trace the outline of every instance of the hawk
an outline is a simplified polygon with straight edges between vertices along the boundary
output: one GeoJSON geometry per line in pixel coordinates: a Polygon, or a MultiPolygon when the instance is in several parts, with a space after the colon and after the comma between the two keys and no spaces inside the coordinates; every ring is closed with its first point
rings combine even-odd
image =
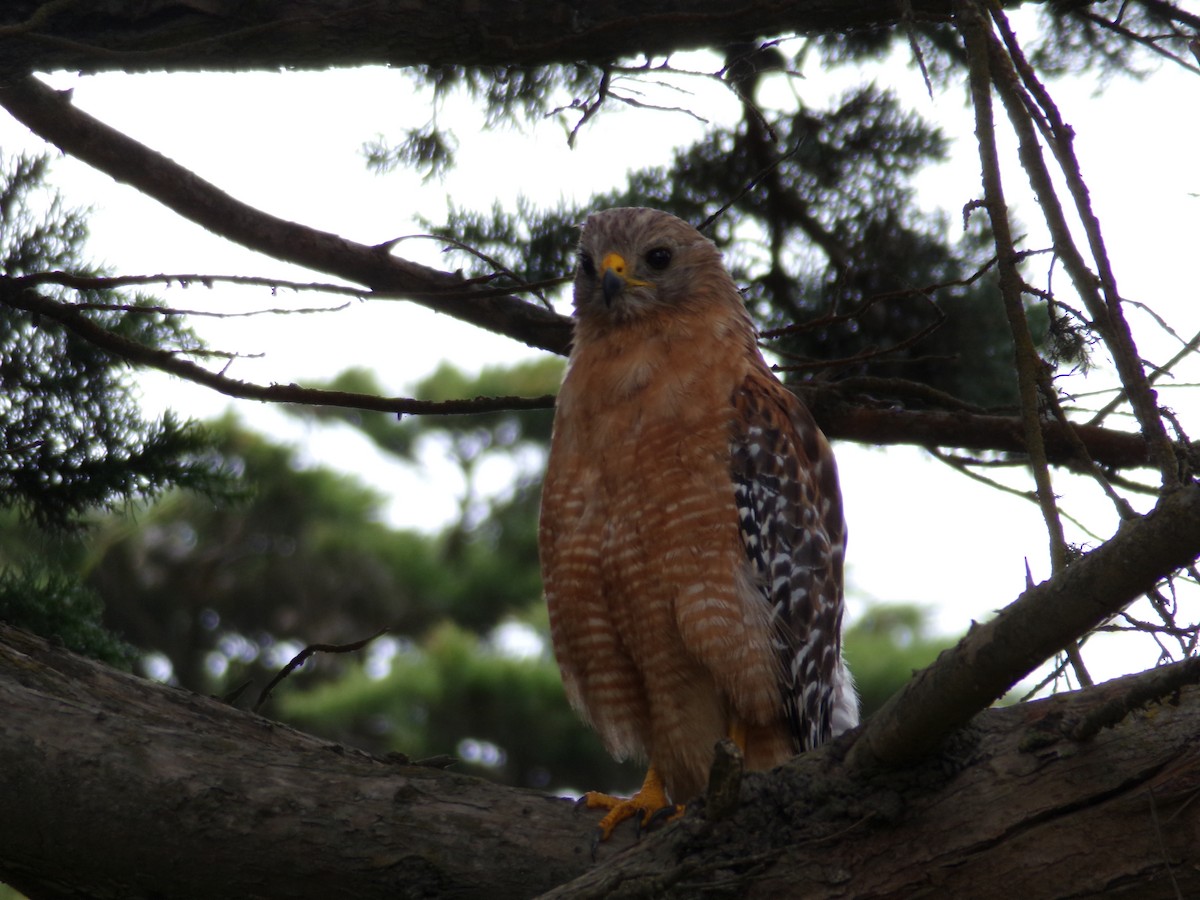
{"type": "Polygon", "coordinates": [[[656,209],[618,208],[593,213],[582,228],[574,290],[574,335],[570,361],[558,398],[540,515],[539,550],[554,649],[568,698],[616,757],[649,760],[645,784],[629,801],[589,792],[586,803],[611,810],[599,825],[605,838],[620,820],[689,800],[704,788],[717,740],[733,737],[751,770],[768,769],[858,724],[858,700],[841,652],[845,527],[835,462],[829,445],[805,406],[776,379],[757,348],[755,329],[714,244],[682,220],[656,209]]]}

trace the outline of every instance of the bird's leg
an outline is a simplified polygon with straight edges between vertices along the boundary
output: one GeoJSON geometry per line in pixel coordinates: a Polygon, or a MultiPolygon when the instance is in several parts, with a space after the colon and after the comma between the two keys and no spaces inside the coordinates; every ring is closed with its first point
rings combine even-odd
{"type": "Polygon", "coordinates": [[[581,799],[581,803],[589,808],[609,810],[598,824],[601,842],[608,840],[613,830],[620,822],[641,814],[640,827],[646,827],[660,819],[657,814],[667,810],[671,811],[668,820],[683,813],[683,807],[671,803],[667,796],[663,781],[652,764],[648,769],[643,785],[632,797],[625,799],[597,792],[587,792],[581,799]]]}

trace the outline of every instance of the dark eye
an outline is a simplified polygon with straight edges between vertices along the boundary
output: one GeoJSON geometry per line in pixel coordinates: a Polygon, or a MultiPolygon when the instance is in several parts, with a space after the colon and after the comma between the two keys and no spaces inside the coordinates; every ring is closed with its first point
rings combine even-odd
{"type": "Polygon", "coordinates": [[[595,264],[589,253],[580,250],[578,263],[581,270],[590,278],[594,278],[596,274],[595,264]]]}
{"type": "Polygon", "coordinates": [[[672,253],[668,248],[662,247],[657,247],[648,251],[645,256],[646,261],[651,268],[658,270],[663,270],[670,264],[672,257],[672,253]]]}

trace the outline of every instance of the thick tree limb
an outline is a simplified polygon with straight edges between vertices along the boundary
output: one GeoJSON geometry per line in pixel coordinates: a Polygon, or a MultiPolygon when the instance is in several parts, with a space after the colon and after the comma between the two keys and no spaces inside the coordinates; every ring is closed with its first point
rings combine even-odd
{"type": "MultiPolygon", "coordinates": [[[[747,775],[737,814],[714,825],[702,820],[696,808],[674,829],[547,895],[555,900],[718,897],[767,898],[802,896],[807,900],[910,898],[993,900],[1097,897],[1175,900],[1200,893],[1200,847],[1194,837],[1200,814],[1194,799],[1200,787],[1200,755],[1195,742],[1197,689],[1174,690],[1084,743],[1065,738],[1075,723],[1088,721],[1100,709],[1138,691],[1141,675],[1083,691],[981,714],[942,752],[909,770],[867,780],[848,779],[833,757],[836,745],[799,758],[768,776],[747,775]]],[[[1179,665],[1182,682],[1195,683],[1200,669],[1193,660],[1179,665]]]]}
{"type": "Polygon", "coordinates": [[[932,665],[920,673],[877,712],[848,753],[849,766],[902,765],[918,760],[1061,648],[1113,616],[1171,572],[1191,565],[1200,555],[1200,484],[1193,484],[1165,495],[1154,510],[1140,519],[1125,521],[1114,537],[1042,583],[1030,589],[987,624],[974,626],[956,646],[942,653],[932,665]]]}
{"type": "Polygon", "coordinates": [[[949,14],[949,0],[913,0],[902,5],[888,0],[804,0],[786,3],[775,0],[746,0],[732,5],[721,0],[682,0],[658,10],[624,0],[580,4],[548,0],[520,3],[371,0],[278,0],[249,4],[233,0],[116,0],[104,4],[103,12],[84,15],[70,3],[49,4],[43,0],[9,0],[0,14],[0,72],[25,73],[58,69],[87,71],[232,70],[329,67],[370,64],[401,66],[450,64],[474,66],[592,62],[598,63],[640,53],[661,55],[684,49],[713,46],[775,34],[829,32],[890,26],[906,15],[912,20],[945,20],[949,14]]]}
{"type": "Polygon", "coordinates": [[[569,319],[513,296],[466,284],[460,274],[439,271],[392,255],[387,246],[369,246],[267,214],[236,199],[179,164],[74,107],[68,98],[30,77],[0,87],[0,105],[42,138],[117,180],[130,185],[198,225],[260,253],[361,284],[383,297],[401,297],[538,348],[564,353],[570,339],[569,319]]]}
{"type": "MultiPolygon", "coordinates": [[[[809,407],[821,428],[830,438],[877,445],[906,444],[928,447],[952,447],[969,450],[1022,453],[1026,451],[1021,420],[1015,416],[989,415],[969,412],[918,411],[865,405],[861,397],[843,394],[835,383],[819,387],[801,386],[794,389],[809,407]]],[[[1097,463],[1115,468],[1136,468],[1149,464],[1148,449],[1141,435],[1077,423],[1072,429],[1097,463]]],[[[1074,465],[1074,451],[1062,425],[1055,421],[1043,422],[1043,433],[1047,457],[1057,465],[1074,465]]]]}
{"type": "Polygon", "coordinates": [[[561,884],[555,897],[694,897],[702,887],[747,897],[793,896],[799,884],[807,897],[1074,897],[1098,894],[1150,898],[1200,894],[1200,804],[1191,802],[1200,786],[1200,694],[1195,661],[1078,693],[982,714],[943,751],[914,769],[854,781],[839,763],[840,743],[805,756],[767,776],[748,774],[724,818],[710,819],[697,799],[684,819],[629,850],[630,834],[619,832],[593,868],[587,844],[596,813],[576,812],[571,803],[442,771],[374,758],[198,696],[116,672],[0,624],[0,799],[0,877],[35,898],[95,897],[254,898],[531,897],[561,884]],[[1082,743],[1071,735],[1099,717],[1104,727],[1082,743]]]}
{"type": "Polygon", "coordinates": [[[34,897],[345,898],[444,896],[497,898],[528,896],[580,874],[590,863],[588,819],[574,814],[572,802],[505,788],[442,770],[391,762],[311,737],[213,700],[116,672],[0,624],[0,794],[6,815],[0,816],[0,877],[34,897]]]}

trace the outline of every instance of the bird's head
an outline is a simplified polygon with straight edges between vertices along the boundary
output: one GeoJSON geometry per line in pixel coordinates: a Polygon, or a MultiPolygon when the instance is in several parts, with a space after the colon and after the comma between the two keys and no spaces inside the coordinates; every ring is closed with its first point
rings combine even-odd
{"type": "Polygon", "coordinates": [[[581,323],[616,326],[635,322],[667,311],[681,313],[719,302],[742,306],[739,293],[723,267],[718,249],[691,225],[665,212],[647,208],[614,208],[590,214],[582,230],[574,288],[575,315],[581,323]]]}

